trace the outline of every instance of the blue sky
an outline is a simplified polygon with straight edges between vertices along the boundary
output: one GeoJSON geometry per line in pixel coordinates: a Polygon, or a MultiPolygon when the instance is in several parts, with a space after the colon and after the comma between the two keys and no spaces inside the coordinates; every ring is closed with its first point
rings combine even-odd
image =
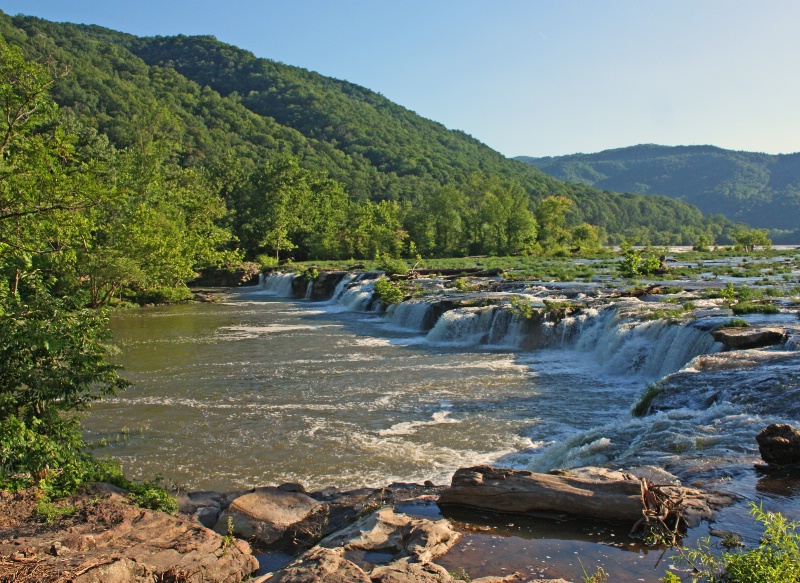
{"type": "Polygon", "coordinates": [[[52,20],[97,24],[139,35],[208,34],[257,54],[363,85],[426,117],[467,132],[506,155],[544,156],[596,151],[642,143],[674,145],[711,144],[731,149],[779,153],[800,152],[800,33],[800,3],[795,0],[483,0],[259,0],[23,0],[0,0],[0,9],[9,14],[25,13],[52,20]]]}

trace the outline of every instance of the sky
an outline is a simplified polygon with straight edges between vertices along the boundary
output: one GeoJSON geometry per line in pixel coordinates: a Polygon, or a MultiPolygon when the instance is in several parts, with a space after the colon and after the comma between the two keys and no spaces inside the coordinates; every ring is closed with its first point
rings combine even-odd
{"type": "Polygon", "coordinates": [[[785,0],[189,0],[0,0],[0,9],[8,14],[28,14],[51,20],[101,25],[137,35],[209,34],[255,54],[365,86],[423,116],[468,133],[507,156],[548,156],[598,151],[644,143],[671,145],[711,144],[728,149],[776,153],[800,152],[800,1],[785,0]]]}

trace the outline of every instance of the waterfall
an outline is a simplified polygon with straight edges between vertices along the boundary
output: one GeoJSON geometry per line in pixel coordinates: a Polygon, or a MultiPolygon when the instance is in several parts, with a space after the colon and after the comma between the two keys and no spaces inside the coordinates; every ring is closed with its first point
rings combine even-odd
{"type": "Polygon", "coordinates": [[[295,278],[296,274],[292,272],[287,273],[273,273],[266,277],[263,282],[264,289],[272,295],[279,297],[293,297],[292,286],[292,282],[295,278]]]}
{"type": "Polygon", "coordinates": [[[312,295],[313,288],[313,284],[314,284],[313,280],[310,280],[307,285],[307,286],[305,294],[305,300],[310,300],[312,295]]]}
{"type": "Polygon", "coordinates": [[[339,294],[334,293],[334,298],[331,303],[337,304],[345,310],[350,311],[368,311],[372,303],[373,295],[374,279],[365,279],[363,273],[345,285],[339,294]]]}
{"type": "Polygon", "coordinates": [[[431,303],[423,300],[410,300],[402,303],[391,305],[387,310],[387,314],[393,325],[403,328],[420,331],[430,327],[427,323],[428,316],[432,309],[431,303]]]}
{"type": "Polygon", "coordinates": [[[590,353],[609,372],[627,372],[639,374],[647,378],[656,379],[679,370],[697,355],[713,352],[720,349],[708,332],[714,322],[689,320],[685,322],[670,322],[663,319],[647,321],[622,317],[615,309],[611,308],[604,311],[587,326],[574,342],[576,350],[590,353]]]}
{"type": "Polygon", "coordinates": [[[340,298],[343,294],[348,285],[355,280],[359,278],[356,274],[350,273],[346,273],[337,285],[328,303],[331,304],[336,304],[340,298]]]}
{"type": "Polygon", "coordinates": [[[495,306],[475,307],[458,308],[446,312],[440,317],[431,331],[427,334],[427,340],[434,343],[442,343],[466,346],[489,345],[512,347],[518,347],[520,335],[518,321],[510,312],[495,306]]]}

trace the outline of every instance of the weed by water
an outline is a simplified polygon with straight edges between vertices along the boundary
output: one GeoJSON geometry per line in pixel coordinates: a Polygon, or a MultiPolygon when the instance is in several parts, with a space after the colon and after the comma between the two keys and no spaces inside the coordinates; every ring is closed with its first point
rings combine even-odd
{"type": "MultiPolygon", "coordinates": [[[[800,527],[800,522],[789,521],[781,514],[764,511],[762,506],[751,503],[750,512],[763,527],[764,531],[758,548],[731,550],[739,546],[738,541],[724,539],[719,545],[726,549],[721,554],[713,549],[710,538],[703,538],[695,549],[679,549],[679,561],[692,569],[688,579],[693,583],[705,582],[712,583],[722,582],[729,583],[797,583],[800,579],[800,535],[797,531],[800,527]]],[[[681,580],[676,575],[668,573],[660,580],[664,583],[675,583],[681,580]]]]}
{"type": "Polygon", "coordinates": [[[463,581],[468,582],[472,581],[471,578],[463,567],[453,571],[449,571],[450,576],[454,579],[463,581]]]}

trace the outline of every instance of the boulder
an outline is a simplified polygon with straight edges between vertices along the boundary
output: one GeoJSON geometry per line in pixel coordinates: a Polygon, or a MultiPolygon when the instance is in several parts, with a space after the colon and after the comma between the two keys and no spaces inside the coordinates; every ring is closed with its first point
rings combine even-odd
{"type": "Polygon", "coordinates": [[[418,562],[429,562],[446,553],[460,539],[460,534],[452,528],[448,520],[433,521],[425,519],[418,519],[396,512],[390,507],[384,507],[365,517],[354,524],[321,540],[318,546],[330,548],[339,548],[349,551],[357,550],[368,551],[378,551],[393,554],[395,559],[408,557],[418,562]]]}
{"type": "Polygon", "coordinates": [[[769,346],[784,343],[788,337],[785,329],[781,327],[726,327],[713,330],[711,334],[715,341],[720,342],[729,350],[735,350],[757,348],[769,346]]]}
{"type": "Polygon", "coordinates": [[[354,563],[344,558],[342,550],[315,547],[304,554],[296,561],[277,573],[270,579],[268,583],[370,583],[370,579],[364,571],[354,563]]]}
{"type": "Polygon", "coordinates": [[[253,540],[261,545],[269,545],[284,539],[289,542],[307,542],[319,537],[326,512],[326,505],[315,500],[305,494],[298,492],[291,492],[271,487],[263,487],[237,498],[221,513],[214,528],[217,533],[227,534],[229,529],[229,518],[232,525],[233,534],[241,538],[253,540]]]}
{"type": "Polygon", "coordinates": [[[337,286],[348,272],[342,271],[321,271],[319,275],[314,281],[312,288],[311,299],[316,300],[327,300],[331,298],[337,286]]]}
{"type": "Polygon", "coordinates": [[[800,466],[800,431],[787,424],[772,424],[763,429],[756,437],[762,459],[769,465],[780,466],[800,466]]]}

